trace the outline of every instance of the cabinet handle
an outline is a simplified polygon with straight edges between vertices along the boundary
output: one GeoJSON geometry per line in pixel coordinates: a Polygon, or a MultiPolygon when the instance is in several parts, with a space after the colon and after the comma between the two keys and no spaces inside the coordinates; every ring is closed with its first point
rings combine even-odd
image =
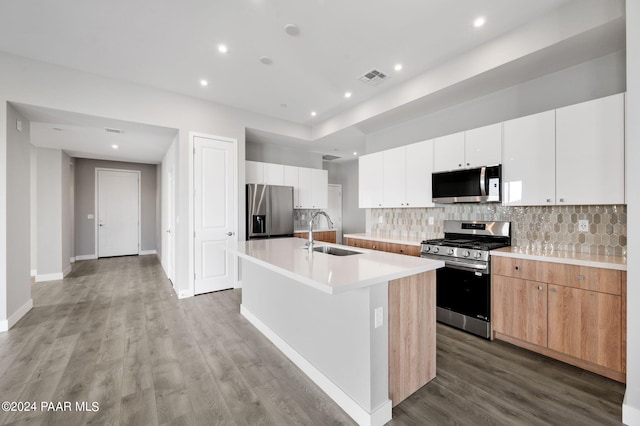
{"type": "Polygon", "coordinates": [[[560,198],[559,201],[559,202],[563,202],[566,200],[564,198],[560,198]]]}
{"type": "Polygon", "coordinates": [[[378,205],[381,206],[381,204],[378,205]]]}
{"type": "Polygon", "coordinates": [[[374,245],[373,247],[372,245],[373,249],[374,249],[378,248],[374,245]]]}
{"type": "Polygon", "coordinates": [[[551,199],[547,198],[549,199],[546,199],[546,201],[547,203],[551,203],[551,199]]]}
{"type": "Polygon", "coordinates": [[[539,285],[537,286],[538,290],[543,290],[543,286],[541,285],[539,285]]]}
{"type": "Polygon", "coordinates": [[[463,164],[459,163],[458,167],[461,167],[462,165],[463,164]]]}
{"type": "Polygon", "coordinates": [[[406,203],[406,206],[409,206],[409,203],[406,203]]]}
{"type": "Polygon", "coordinates": [[[577,278],[579,280],[584,280],[584,276],[582,275],[578,275],[577,278]]]}
{"type": "Polygon", "coordinates": [[[471,165],[469,164],[471,163],[466,163],[467,166],[471,165]]]}
{"type": "Polygon", "coordinates": [[[516,271],[519,270],[519,266],[515,266],[515,269],[516,271]]]}
{"type": "Polygon", "coordinates": [[[400,249],[400,253],[404,253],[404,250],[400,249]]]}

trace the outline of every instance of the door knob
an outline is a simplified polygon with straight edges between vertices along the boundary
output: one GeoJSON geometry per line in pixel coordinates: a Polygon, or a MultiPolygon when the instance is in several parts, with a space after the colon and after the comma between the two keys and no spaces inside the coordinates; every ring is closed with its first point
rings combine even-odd
{"type": "Polygon", "coordinates": [[[101,222],[99,225],[99,227],[103,227],[104,226],[101,222]]]}
{"type": "Polygon", "coordinates": [[[171,233],[171,231],[172,230],[168,229],[167,228],[166,233],[171,233]]]}
{"type": "Polygon", "coordinates": [[[233,236],[234,234],[234,232],[228,232],[227,235],[229,236],[233,236]]]}

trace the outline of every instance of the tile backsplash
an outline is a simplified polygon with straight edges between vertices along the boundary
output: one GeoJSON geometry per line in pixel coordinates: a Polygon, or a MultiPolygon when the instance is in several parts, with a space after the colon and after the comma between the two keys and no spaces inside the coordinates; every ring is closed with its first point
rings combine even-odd
{"type": "MultiPolygon", "coordinates": [[[[309,225],[309,221],[311,217],[315,212],[320,211],[317,209],[295,209],[294,212],[294,230],[307,230],[309,225]]],[[[321,229],[328,228],[328,225],[324,216],[320,215],[314,219],[314,229],[321,229]]]]}
{"type": "Polygon", "coordinates": [[[431,208],[409,209],[368,209],[366,229],[371,232],[401,237],[415,237],[424,239],[441,238],[443,234],[443,221],[448,219],[459,220],[499,220],[512,222],[512,245],[524,248],[596,254],[626,256],[627,244],[627,214],[625,205],[586,206],[552,206],[510,207],[493,204],[457,204],[431,208]],[[589,232],[579,232],[578,221],[585,218],[589,223],[589,232]],[[429,218],[433,218],[433,225],[429,225],[429,218]]]}

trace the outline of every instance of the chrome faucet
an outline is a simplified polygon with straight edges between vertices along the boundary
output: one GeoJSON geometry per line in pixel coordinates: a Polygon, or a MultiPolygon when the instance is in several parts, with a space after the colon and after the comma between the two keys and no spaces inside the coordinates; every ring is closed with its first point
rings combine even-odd
{"type": "Polygon", "coordinates": [[[318,215],[322,215],[326,218],[329,228],[331,229],[335,228],[332,221],[327,213],[323,211],[316,211],[311,217],[309,221],[309,225],[308,242],[307,244],[309,251],[313,251],[313,228],[314,220],[318,215]]]}

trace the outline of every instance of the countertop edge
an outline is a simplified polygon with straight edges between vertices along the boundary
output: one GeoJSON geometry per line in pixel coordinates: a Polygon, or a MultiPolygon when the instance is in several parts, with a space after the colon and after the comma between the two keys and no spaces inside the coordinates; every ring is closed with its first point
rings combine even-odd
{"type": "Polygon", "coordinates": [[[548,262],[553,263],[558,263],[590,267],[626,271],[627,269],[627,265],[623,263],[617,263],[585,259],[560,257],[552,254],[534,253],[521,253],[506,251],[502,249],[490,251],[491,256],[505,257],[548,262]]]}
{"type": "MultiPolygon", "coordinates": [[[[319,229],[314,229],[313,231],[314,233],[319,232],[337,232],[337,229],[333,228],[334,229],[325,228],[327,229],[321,228],[319,229]]],[[[295,233],[308,233],[308,229],[303,230],[299,229],[295,229],[294,232],[295,233]]]]}
{"type": "Polygon", "coordinates": [[[419,242],[411,240],[404,240],[399,237],[395,238],[383,237],[372,234],[357,233],[359,234],[347,234],[343,235],[343,238],[348,238],[365,240],[369,240],[388,243],[399,244],[407,245],[420,247],[421,241],[419,242]]]}

